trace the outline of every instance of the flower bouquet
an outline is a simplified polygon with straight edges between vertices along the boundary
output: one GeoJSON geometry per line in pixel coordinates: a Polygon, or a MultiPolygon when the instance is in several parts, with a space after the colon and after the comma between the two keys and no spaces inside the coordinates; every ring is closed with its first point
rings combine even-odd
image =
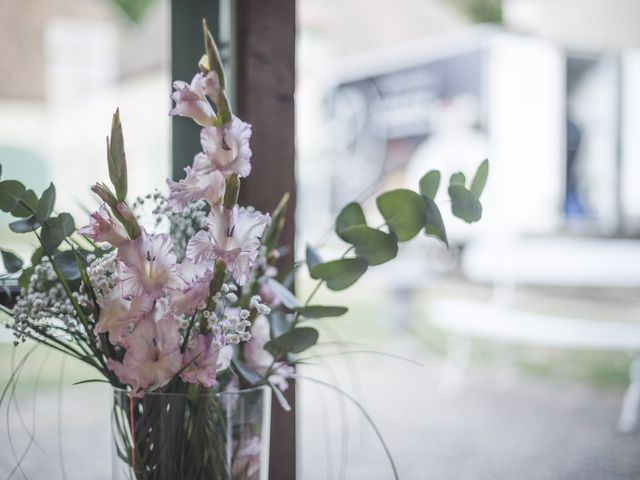
{"type": "MultiPolygon", "coordinates": [[[[70,213],[54,213],[56,191],[53,183],[39,196],[16,180],[0,180],[0,209],[17,218],[9,225],[12,232],[35,235],[40,245],[26,265],[16,254],[1,250],[7,274],[19,277],[20,293],[12,307],[2,307],[10,317],[7,326],[14,331],[16,345],[29,339],[59,351],[96,368],[99,379],[113,386],[114,478],[151,479],[189,479],[266,478],[269,440],[270,393],[287,409],[282,391],[288,389],[288,380],[295,377],[296,355],[316,345],[319,331],[305,323],[310,319],[343,315],[348,308],[310,303],[321,284],[333,290],[347,289],[370,268],[395,258],[399,244],[423,232],[448,242],[442,218],[434,199],[440,183],[440,172],[430,171],[420,180],[420,192],[402,189],[382,193],[375,202],[386,223],[377,229],[368,226],[361,204],[349,203],[338,215],[334,231],[348,246],[340,258],[324,262],[312,247],[306,249],[306,262],[295,263],[294,271],[305,263],[317,286],[305,301],[298,300],[288,288],[294,276],[278,270],[279,240],[289,197],[286,193],[270,215],[236,204],[242,180],[251,172],[250,125],[233,115],[225,88],[225,77],[217,47],[204,23],[205,52],[190,83],[175,81],[171,114],[190,118],[202,127],[200,137],[202,152],[196,155],[183,180],[168,182],[168,195],[158,191],[129,203],[127,199],[127,165],[119,111],[115,112],[106,146],[110,185],[98,182],[90,188],[103,202],[85,227],[77,229],[70,213]],[[146,214],[152,221],[142,226],[146,214]]],[[[461,172],[451,176],[448,188],[453,214],[469,222],[479,220],[482,210],[479,200],[489,171],[485,160],[469,183],[461,172]]]]}

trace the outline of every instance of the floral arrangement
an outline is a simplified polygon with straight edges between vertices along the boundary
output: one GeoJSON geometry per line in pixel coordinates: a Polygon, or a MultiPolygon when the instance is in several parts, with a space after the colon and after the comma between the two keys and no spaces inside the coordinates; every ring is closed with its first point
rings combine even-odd
{"type": "MultiPolygon", "coordinates": [[[[242,179],[251,173],[251,126],[233,115],[225,88],[225,77],[217,47],[204,24],[205,50],[191,83],[175,81],[171,114],[189,118],[202,127],[200,137],[202,152],[196,155],[183,180],[168,180],[168,196],[158,192],[127,202],[127,165],[119,111],[114,114],[106,147],[110,184],[97,183],[90,188],[103,202],[91,216],[89,224],[78,229],[69,213],[54,214],[56,192],[53,183],[39,196],[16,180],[0,180],[0,209],[18,218],[9,225],[14,233],[34,233],[40,244],[27,266],[12,252],[1,250],[8,274],[19,275],[20,295],[11,309],[3,307],[11,318],[7,326],[14,331],[16,345],[30,339],[90,364],[116,390],[113,413],[117,453],[127,468],[127,479],[258,478],[261,458],[261,419],[238,426],[229,424],[228,417],[239,392],[263,385],[271,390],[286,409],[283,392],[295,374],[296,355],[316,345],[319,333],[305,320],[343,315],[348,308],[310,303],[321,284],[333,290],[347,289],[370,268],[394,259],[399,245],[422,232],[448,242],[440,211],[434,200],[440,183],[440,172],[430,171],[420,180],[420,192],[402,189],[382,193],[375,202],[386,223],[378,229],[368,226],[361,204],[349,203],[336,218],[335,232],[348,245],[342,258],[324,262],[311,246],[306,250],[306,265],[318,286],[304,302],[296,298],[285,285],[292,276],[276,268],[280,252],[278,242],[288,201],[287,193],[270,215],[236,203],[242,179]],[[151,227],[143,228],[141,219],[147,211],[152,217],[151,227]]],[[[479,221],[482,211],[479,199],[487,179],[488,163],[484,161],[470,183],[461,172],[451,176],[448,188],[453,214],[468,222],[479,221]]]]}

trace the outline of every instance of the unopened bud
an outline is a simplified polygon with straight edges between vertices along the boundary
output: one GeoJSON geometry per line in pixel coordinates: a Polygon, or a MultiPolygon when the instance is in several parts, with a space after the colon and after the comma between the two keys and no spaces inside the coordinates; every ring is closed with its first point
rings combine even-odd
{"type": "Polygon", "coordinates": [[[131,239],[137,239],[141,234],[141,230],[137,220],[128,206],[123,202],[118,202],[116,208],[117,215],[119,219],[122,223],[127,231],[131,239]]]}
{"type": "Polygon", "coordinates": [[[97,195],[108,205],[113,209],[115,209],[118,202],[114,194],[110,190],[104,183],[97,183],[91,186],[91,191],[97,195]]]}

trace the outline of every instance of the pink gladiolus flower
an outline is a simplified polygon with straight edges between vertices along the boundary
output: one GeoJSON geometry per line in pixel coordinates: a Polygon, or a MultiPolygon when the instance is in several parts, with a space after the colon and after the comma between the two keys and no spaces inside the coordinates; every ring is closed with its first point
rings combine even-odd
{"type": "MultiPolygon", "coordinates": [[[[269,368],[272,364],[274,358],[268,351],[264,349],[264,345],[271,339],[270,332],[269,321],[265,315],[258,315],[251,328],[251,338],[248,342],[244,344],[243,350],[245,362],[251,369],[264,376],[269,368]]],[[[272,368],[272,372],[267,379],[282,391],[286,391],[288,387],[287,379],[293,375],[294,371],[292,367],[282,362],[276,362],[272,368]]]]}
{"type": "Polygon", "coordinates": [[[249,140],[251,136],[251,126],[234,116],[230,123],[220,128],[212,127],[203,128],[200,136],[203,153],[199,153],[194,160],[194,169],[199,172],[219,171],[225,176],[235,173],[240,177],[246,177],[251,171],[250,159],[252,154],[249,144],[249,140]]]}
{"type": "Polygon", "coordinates": [[[154,298],[160,298],[166,291],[181,288],[183,283],[178,274],[178,266],[170,237],[166,234],[150,235],[143,231],[141,236],[134,240],[129,240],[120,246],[116,257],[119,262],[117,266],[119,282],[125,297],[148,295],[154,298]]]}
{"type": "Polygon", "coordinates": [[[208,126],[212,126],[215,118],[215,113],[205,94],[210,93],[216,95],[216,82],[219,94],[219,82],[217,82],[217,76],[214,78],[197,73],[193,78],[190,85],[183,81],[175,81],[173,84],[175,91],[170,97],[175,101],[175,106],[168,114],[172,116],[177,115],[192,118],[195,122],[204,127],[208,126]]]}
{"type": "Polygon", "coordinates": [[[225,210],[221,207],[213,208],[207,220],[209,228],[207,231],[200,231],[191,238],[187,246],[187,258],[196,263],[206,260],[220,259],[226,264],[238,284],[243,286],[248,280],[251,268],[257,256],[260,245],[260,239],[270,219],[269,214],[263,214],[257,211],[239,210],[237,204],[231,211],[225,210]]]}
{"type": "Polygon", "coordinates": [[[153,307],[154,302],[153,298],[148,296],[136,297],[132,300],[123,299],[120,288],[116,287],[111,290],[108,295],[98,301],[100,308],[100,313],[99,320],[96,324],[95,329],[95,333],[108,333],[110,343],[115,344],[122,343],[131,326],[134,325],[145,315],[150,312],[153,307]]]}
{"type": "Polygon", "coordinates": [[[216,382],[216,377],[217,371],[228,367],[230,358],[229,353],[230,348],[226,347],[222,348],[215,342],[212,334],[205,335],[201,334],[195,334],[183,356],[183,365],[189,365],[180,375],[181,379],[188,383],[198,383],[206,387],[213,387],[216,382]]]}
{"type": "Polygon", "coordinates": [[[225,181],[223,175],[217,171],[212,171],[208,173],[197,173],[190,167],[185,167],[186,178],[177,182],[167,179],[167,183],[170,189],[170,193],[168,201],[173,211],[177,213],[183,210],[191,202],[195,202],[204,199],[212,206],[220,203],[223,193],[225,181]]]}
{"type": "Polygon", "coordinates": [[[180,350],[180,338],[176,322],[171,315],[166,315],[156,322],[151,315],[147,315],[138,324],[135,329],[125,340],[124,345],[127,350],[122,363],[108,358],[108,366],[118,377],[120,381],[131,386],[135,396],[142,396],[146,387],[166,384],[181,369],[182,357],[180,350]]]}
{"type": "Polygon", "coordinates": [[[251,436],[249,431],[249,434],[243,433],[241,442],[233,462],[232,470],[234,478],[252,478],[259,472],[262,447],[260,438],[257,436],[251,436]]]}
{"type": "Polygon", "coordinates": [[[127,234],[122,226],[113,218],[106,205],[103,203],[98,210],[90,215],[90,223],[77,231],[79,233],[97,242],[107,242],[116,247],[120,246],[124,242],[128,240],[127,234]]]}
{"type": "Polygon", "coordinates": [[[184,289],[171,292],[170,297],[170,305],[176,313],[183,314],[191,314],[203,304],[209,295],[210,282],[212,278],[212,271],[210,265],[203,263],[195,264],[188,259],[184,259],[180,268],[179,274],[186,285],[184,289]]]}

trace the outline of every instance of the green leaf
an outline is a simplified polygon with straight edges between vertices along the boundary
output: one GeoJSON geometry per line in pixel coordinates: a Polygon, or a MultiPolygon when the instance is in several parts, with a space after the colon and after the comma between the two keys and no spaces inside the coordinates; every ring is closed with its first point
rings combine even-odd
{"type": "Polygon", "coordinates": [[[336,317],[344,315],[348,310],[348,308],[340,306],[327,306],[313,305],[311,306],[299,307],[294,310],[302,316],[308,318],[316,319],[330,317],[336,317]]]}
{"type": "Polygon", "coordinates": [[[398,245],[393,235],[384,232],[367,226],[360,225],[347,228],[342,231],[342,238],[355,247],[356,256],[363,258],[372,266],[378,265],[386,262],[392,259],[397,255],[398,249],[398,245]]]}
{"type": "Polygon", "coordinates": [[[18,284],[20,288],[28,288],[30,280],[35,270],[33,266],[27,268],[23,270],[18,280],[18,284]]]}
{"type": "Polygon", "coordinates": [[[271,340],[264,345],[264,348],[275,356],[285,352],[296,353],[300,353],[306,350],[316,344],[319,336],[318,332],[316,329],[309,327],[297,327],[271,340]]]}
{"type": "Polygon", "coordinates": [[[44,255],[44,251],[42,247],[43,246],[39,246],[33,253],[30,260],[31,260],[31,265],[35,265],[40,264],[42,259],[44,255]]]}
{"type": "Polygon", "coordinates": [[[53,210],[55,203],[56,195],[55,186],[51,182],[49,187],[44,191],[40,199],[34,216],[37,221],[43,222],[49,218],[53,210]]]}
{"type": "Polygon", "coordinates": [[[437,170],[431,170],[424,175],[421,179],[419,183],[420,193],[424,196],[429,198],[434,199],[437,193],[440,183],[441,177],[441,173],[437,170]]]}
{"type": "Polygon", "coordinates": [[[361,258],[346,258],[318,264],[310,270],[311,277],[315,279],[321,279],[325,281],[329,289],[334,290],[342,290],[347,288],[356,282],[366,271],[368,267],[368,262],[361,258]]]}
{"type": "Polygon", "coordinates": [[[266,251],[269,252],[276,248],[279,238],[285,223],[285,216],[290,196],[290,195],[287,191],[281,198],[276,208],[271,215],[271,220],[262,238],[262,244],[266,247],[266,251]]]}
{"type": "Polygon", "coordinates": [[[291,328],[291,324],[290,315],[285,314],[284,309],[273,309],[269,317],[270,325],[271,337],[276,337],[286,332],[291,328]]]}
{"type": "Polygon", "coordinates": [[[18,256],[11,252],[2,249],[0,250],[5,268],[9,273],[14,273],[20,270],[23,266],[23,262],[18,256]]]}
{"type": "Polygon", "coordinates": [[[237,371],[252,385],[261,382],[262,378],[259,374],[249,367],[246,364],[236,357],[232,358],[232,362],[237,371]]]}
{"type": "Polygon", "coordinates": [[[273,278],[269,278],[267,281],[268,284],[272,289],[274,293],[282,302],[288,309],[293,309],[301,305],[299,300],[296,298],[292,292],[279,282],[273,278]]]}
{"type": "Polygon", "coordinates": [[[441,214],[437,205],[432,198],[425,196],[423,197],[426,208],[426,220],[425,233],[428,235],[432,235],[438,238],[448,246],[448,241],[444,224],[441,214]]]}
{"type": "Polygon", "coordinates": [[[81,276],[80,271],[75,254],[72,250],[65,250],[54,255],[53,258],[62,275],[66,280],[71,281],[79,280],[81,276]]]}
{"type": "Polygon", "coordinates": [[[453,174],[450,178],[450,186],[453,185],[458,185],[465,186],[466,179],[465,175],[461,172],[458,172],[453,174]]]}
{"type": "Polygon", "coordinates": [[[38,220],[33,214],[32,216],[15,221],[9,224],[9,228],[16,233],[28,233],[34,231],[42,225],[42,221],[38,220]]]}
{"type": "Polygon", "coordinates": [[[14,217],[27,217],[31,215],[36,211],[38,203],[38,198],[36,194],[33,190],[27,190],[21,199],[21,200],[11,212],[14,217]],[[23,205],[26,204],[27,206],[23,205]]]}
{"type": "Polygon", "coordinates": [[[41,231],[41,238],[44,247],[49,254],[53,253],[64,240],[75,231],[75,226],[74,221],[70,214],[66,213],[62,213],[59,215],[48,219],[44,224],[41,231]]]}
{"type": "Polygon", "coordinates": [[[451,199],[451,206],[453,215],[469,223],[477,221],[482,217],[482,206],[475,196],[463,186],[455,184],[449,187],[449,195],[451,199]]]}
{"type": "Polygon", "coordinates": [[[489,166],[488,161],[489,160],[485,159],[478,168],[471,184],[470,191],[477,199],[479,199],[485,187],[489,171],[489,166]]]}
{"type": "Polygon", "coordinates": [[[313,268],[316,264],[322,263],[322,259],[318,253],[311,245],[307,245],[305,253],[306,253],[306,262],[309,269],[313,268]]]}
{"type": "Polygon", "coordinates": [[[122,128],[119,113],[119,109],[117,109],[112,118],[111,133],[111,137],[107,142],[107,150],[109,177],[115,189],[116,197],[119,201],[125,201],[127,193],[127,169],[122,128]]]}
{"type": "Polygon", "coordinates": [[[338,236],[343,239],[342,232],[347,228],[358,225],[366,225],[366,219],[363,211],[360,205],[356,202],[351,202],[344,207],[339,214],[336,220],[336,225],[335,230],[338,236]]]}
{"type": "Polygon", "coordinates": [[[5,212],[10,212],[15,209],[25,194],[26,190],[24,186],[21,182],[14,180],[6,180],[0,182],[0,209],[5,212]]]}
{"type": "Polygon", "coordinates": [[[410,190],[404,189],[397,189],[385,193],[379,196],[376,200],[377,206],[388,225],[391,231],[401,243],[414,238],[425,225],[425,205],[420,195],[410,190]]]}

